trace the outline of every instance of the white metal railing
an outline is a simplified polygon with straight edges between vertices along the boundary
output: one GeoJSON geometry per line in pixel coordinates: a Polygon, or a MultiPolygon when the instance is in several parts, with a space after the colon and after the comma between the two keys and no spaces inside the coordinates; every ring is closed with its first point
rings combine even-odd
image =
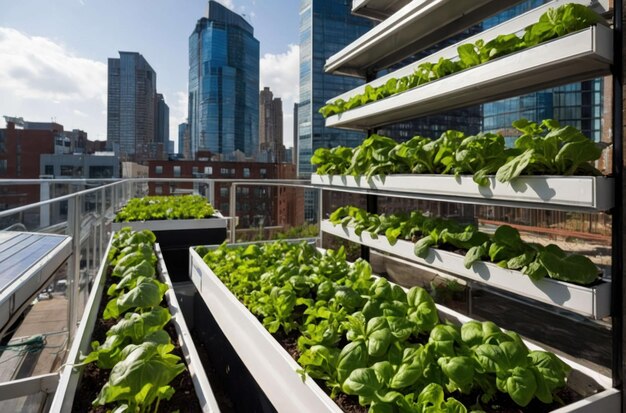
{"type": "MultiPolygon", "coordinates": [[[[111,223],[117,210],[131,198],[148,195],[148,183],[192,183],[193,192],[203,194],[214,206],[216,183],[229,184],[229,214],[231,218],[229,226],[230,241],[235,242],[237,222],[236,216],[237,202],[243,199],[237,196],[237,187],[242,185],[251,186],[282,187],[299,188],[314,191],[317,197],[318,217],[322,216],[321,189],[311,186],[308,180],[228,179],[143,178],[139,179],[107,180],[62,179],[0,180],[0,188],[4,186],[37,185],[48,190],[40,190],[40,194],[49,194],[50,185],[65,186],[61,192],[72,192],[60,196],[21,206],[0,212],[0,231],[23,231],[64,234],[72,237],[72,250],[68,261],[66,278],[68,306],[67,317],[67,343],[71,343],[75,338],[77,328],[80,323],[93,280],[103,259],[109,237],[111,223]],[[39,217],[38,226],[24,222],[24,216],[29,213],[39,217]],[[88,185],[94,187],[85,189],[88,185]],[[7,221],[7,226],[1,223],[7,221]]],[[[54,393],[58,380],[58,374],[53,373],[37,376],[17,379],[0,384],[0,402],[37,393],[54,393]]]]}

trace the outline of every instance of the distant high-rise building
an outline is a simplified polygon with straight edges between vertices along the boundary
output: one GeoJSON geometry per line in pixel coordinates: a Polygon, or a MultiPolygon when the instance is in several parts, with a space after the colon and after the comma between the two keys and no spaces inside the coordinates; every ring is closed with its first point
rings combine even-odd
{"type": "Polygon", "coordinates": [[[371,20],[351,15],[351,2],[331,0],[302,0],[300,11],[300,90],[298,124],[298,175],[306,178],[314,171],[310,161],[313,152],[319,147],[356,146],[366,137],[364,133],[347,131],[325,127],[325,121],[318,111],[329,100],[362,84],[361,80],[349,77],[326,74],[324,68],[326,60],[373,27],[371,20]]]}
{"type": "Polygon", "coordinates": [[[120,157],[124,160],[131,160],[141,162],[151,159],[161,159],[164,147],[155,141],[156,131],[157,96],[156,73],[140,53],[133,52],[119,52],[121,58],[108,58],[108,93],[107,116],[107,143],[109,147],[118,150],[120,157]]]}
{"type": "Polygon", "coordinates": [[[208,4],[208,15],[198,20],[195,29],[189,38],[189,123],[192,154],[200,150],[229,154],[238,150],[252,156],[258,149],[259,117],[259,42],[254,36],[253,27],[240,16],[215,1],[211,0],[208,4]]]}
{"type": "Polygon", "coordinates": [[[185,122],[178,125],[178,154],[185,156],[184,155],[185,135],[187,134],[188,136],[188,123],[185,122]]]}
{"type": "MultiPolygon", "coordinates": [[[[318,111],[329,100],[362,84],[361,80],[349,77],[326,74],[324,68],[326,60],[331,56],[372,28],[373,24],[370,20],[351,15],[351,1],[321,0],[301,0],[300,15],[300,89],[298,123],[298,134],[293,138],[298,140],[297,168],[299,177],[308,177],[314,170],[310,162],[313,152],[319,147],[334,147],[340,145],[354,147],[360,144],[365,137],[365,133],[329,128],[325,128],[325,120],[318,111]]],[[[309,222],[317,219],[317,200],[313,191],[305,191],[305,217],[309,222]]]]}
{"type": "Polygon", "coordinates": [[[294,102],[293,115],[293,137],[292,158],[292,162],[298,166],[298,124],[299,126],[298,118],[299,104],[294,102]]]}
{"type": "Polygon", "coordinates": [[[156,136],[154,140],[158,143],[162,143],[164,148],[165,153],[169,153],[169,106],[165,102],[163,95],[159,93],[157,96],[156,136]]]}
{"type": "Polygon", "coordinates": [[[267,151],[275,162],[282,162],[284,158],[283,131],[283,119],[282,100],[278,97],[274,98],[272,93],[269,87],[265,87],[260,93],[259,98],[260,117],[259,118],[259,147],[260,151],[267,151]]]}

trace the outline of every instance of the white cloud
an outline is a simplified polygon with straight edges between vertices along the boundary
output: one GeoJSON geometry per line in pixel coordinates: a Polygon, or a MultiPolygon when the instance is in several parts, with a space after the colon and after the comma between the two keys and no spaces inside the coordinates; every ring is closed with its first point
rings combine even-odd
{"type": "Polygon", "coordinates": [[[233,0],[216,0],[220,3],[226,7],[232,10],[235,10],[235,5],[233,0]]]}
{"type": "Polygon", "coordinates": [[[261,58],[260,65],[260,88],[270,87],[275,97],[281,97],[283,104],[284,141],[286,146],[291,146],[293,141],[293,106],[295,101],[298,101],[299,95],[299,45],[289,44],[287,52],[278,54],[266,54],[261,58]]]}
{"type": "Polygon", "coordinates": [[[106,115],[101,114],[106,108],[107,80],[107,67],[104,63],[77,56],[63,45],[43,37],[30,36],[14,29],[0,27],[0,105],[0,115],[10,115],[21,116],[28,120],[37,121],[45,121],[54,118],[67,129],[82,129],[88,132],[90,139],[106,139],[106,115]]]}

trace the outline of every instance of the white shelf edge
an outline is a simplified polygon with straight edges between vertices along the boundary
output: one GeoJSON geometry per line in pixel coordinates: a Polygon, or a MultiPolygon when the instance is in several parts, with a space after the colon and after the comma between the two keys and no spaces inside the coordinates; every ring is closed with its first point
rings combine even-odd
{"type": "Polygon", "coordinates": [[[351,12],[355,15],[372,19],[379,21],[387,18],[410,2],[412,0],[397,0],[393,1],[383,0],[353,0],[351,12]]]}
{"type": "Polygon", "coordinates": [[[613,52],[612,43],[613,37],[611,29],[604,26],[594,26],[586,29],[492,61],[463,71],[366,105],[326,118],[326,127],[332,127],[350,129],[369,129],[443,111],[496,100],[553,86],[591,78],[609,73],[613,52]]]}
{"type": "Polygon", "coordinates": [[[382,193],[403,194],[415,197],[457,201],[467,197],[472,203],[478,201],[487,204],[505,204],[511,206],[572,210],[591,211],[607,211],[614,207],[614,180],[610,177],[552,176],[522,176],[509,183],[500,183],[493,177],[489,177],[489,186],[480,186],[475,183],[470,175],[456,177],[452,175],[408,174],[388,175],[384,177],[376,176],[368,179],[364,177],[311,174],[311,184],[329,189],[340,190],[348,189],[382,193]]]}
{"type": "MultiPolygon", "coordinates": [[[[227,337],[254,377],[278,411],[293,411],[318,413],[325,412],[341,412],[335,403],[307,376],[304,383],[300,380],[289,380],[289,385],[281,374],[286,374],[290,377],[296,376],[295,371],[301,367],[291,357],[273,338],[262,325],[227,288],[192,248],[190,248],[191,271],[195,273],[196,287],[203,290],[201,295],[227,337]],[[311,399],[320,405],[309,404],[302,406],[301,401],[291,405],[285,398],[297,399],[301,397],[311,399]],[[262,360],[254,357],[255,350],[248,347],[264,347],[257,352],[263,355],[262,360]],[[245,324],[233,324],[235,320],[245,322],[245,324]],[[252,342],[255,346],[245,345],[252,342]]],[[[553,411],[553,413],[563,413],[567,412],[588,413],[597,412],[596,407],[601,406],[603,412],[611,413],[620,411],[620,392],[611,388],[611,379],[566,357],[557,355],[573,368],[606,389],[580,401],[553,411]]],[[[447,319],[463,323],[472,319],[440,305],[436,305],[441,315],[447,319]]],[[[526,340],[522,340],[530,350],[543,350],[540,346],[526,340]]],[[[207,246],[212,249],[218,246],[207,246]]]]}
{"type": "Polygon", "coordinates": [[[586,287],[546,278],[536,281],[518,271],[501,268],[492,263],[482,262],[477,262],[469,269],[465,268],[463,256],[450,252],[431,248],[427,257],[422,259],[413,253],[415,243],[399,239],[395,245],[390,245],[384,234],[373,239],[368,232],[363,232],[360,237],[356,235],[352,227],[335,226],[327,220],[323,220],[321,224],[321,231],[382,251],[396,255],[413,262],[441,271],[506,291],[510,292],[586,316],[599,319],[610,315],[611,284],[606,282],[593,287],[586,287]]]}
{"type": "Polygon", "coordinates": [[[324,68],[327,73],[336,73],[364,77],[368,71],[385,69],[407,57],[415,54],[450,36],[463,31],[490,16],[522,1],[519,0],[415,0],[405,5],[369,31],[328,59],[324,68]]]}
{"type": "Polygon", "coordinates": [[[420,64],[427,62],[436,62],[441,58],[454,59],[458,57],[457,49],[460,45],[468,43],[474,43],[478,40],[482,40],[486,43],[495,38],[499,35],[519,32],[528,26],[538,21],[541,15],[551,8],[555,8],[565,4],[572,3],[581,4],[589,7],[602,14],[609,11],[608,0],[553,0],[491,28],[469,37],[457,43],[442,49],[424,58],[403,67],[344,93],[328,101],[328,103],[340,98],[346,100],[358,93],[362,93],[367,85],[374,87],[383,85],[391,78],[399,78],[413,73],[420,64]]]}
{"type": "Polygon", "coordinates": [[[111,227],[114,232],[124,227],[131,227],[132,230],[139,231],[147,229],[153,231],[183,230],[200,229],[204,229],[227,228],[227,218],[221,217],[199,219],[183,219],[161,220],[138,221],[120,222],[112,222],[111,227]]]}
{"type": "Polygon", "coordinates": [[[169,288],[165,293],[165,297],[172,317],[171,320],[175,328],[178,335],[178,342],[185,359],[188,370],[190,374],[199,403],[204,413],[219,413],[220,409],[196,348],[180,307],[171,279],[163,258],[159,243],[155,243],[155,250],[158,260],[158,273],[161,279],[169,288]]]}

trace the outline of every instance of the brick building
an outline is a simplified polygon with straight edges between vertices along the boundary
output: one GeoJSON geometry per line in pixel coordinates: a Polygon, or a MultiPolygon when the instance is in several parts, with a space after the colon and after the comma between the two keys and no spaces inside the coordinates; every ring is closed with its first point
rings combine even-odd
{"type": "MultiPolygon", "coordinates": [[[[55,154],[55,144],[63,145],[64,138],[62,125],[55,123],[49,123],[45,126],[30,129],[22,122],[23,129],[17,129],[15,121],[7,118],[7,129],[0,129],[0,179],[38,179],[40,175],[40,154],[55,154]]],[[[27,204],[38,202],[40,198],[40,192],[39,185],[27,185],[11,186],[0,186],[0,210],[8,209],[27,204]]]]}
{"type": "MultiPolygon", "coordinates": [[[[149,161],[149,178],[163,179],[163,182],[151,182],[149,186],[150,194],[159,195],[179,194],[193,192],[205,193],[206,186],[196,183],[167,181],[171,178],[192,178],[249,180],[274,179],[296,179],[296,167],[292,164],[245,162],[209,161],[210,157],[200,158],[206,160],[185,161],[181,160],[171,161],[149,161]]],[[[245,228],[260,226],[296,226],[304,224],[304,197],[302,189],[241,184],[236,186],[236,214],[239,218],[239,228],[245,228]]],[[[230,183],[217,183],[214,188],[214,206],[225,215],[229,215],[230,199],[230,183]]]]}

